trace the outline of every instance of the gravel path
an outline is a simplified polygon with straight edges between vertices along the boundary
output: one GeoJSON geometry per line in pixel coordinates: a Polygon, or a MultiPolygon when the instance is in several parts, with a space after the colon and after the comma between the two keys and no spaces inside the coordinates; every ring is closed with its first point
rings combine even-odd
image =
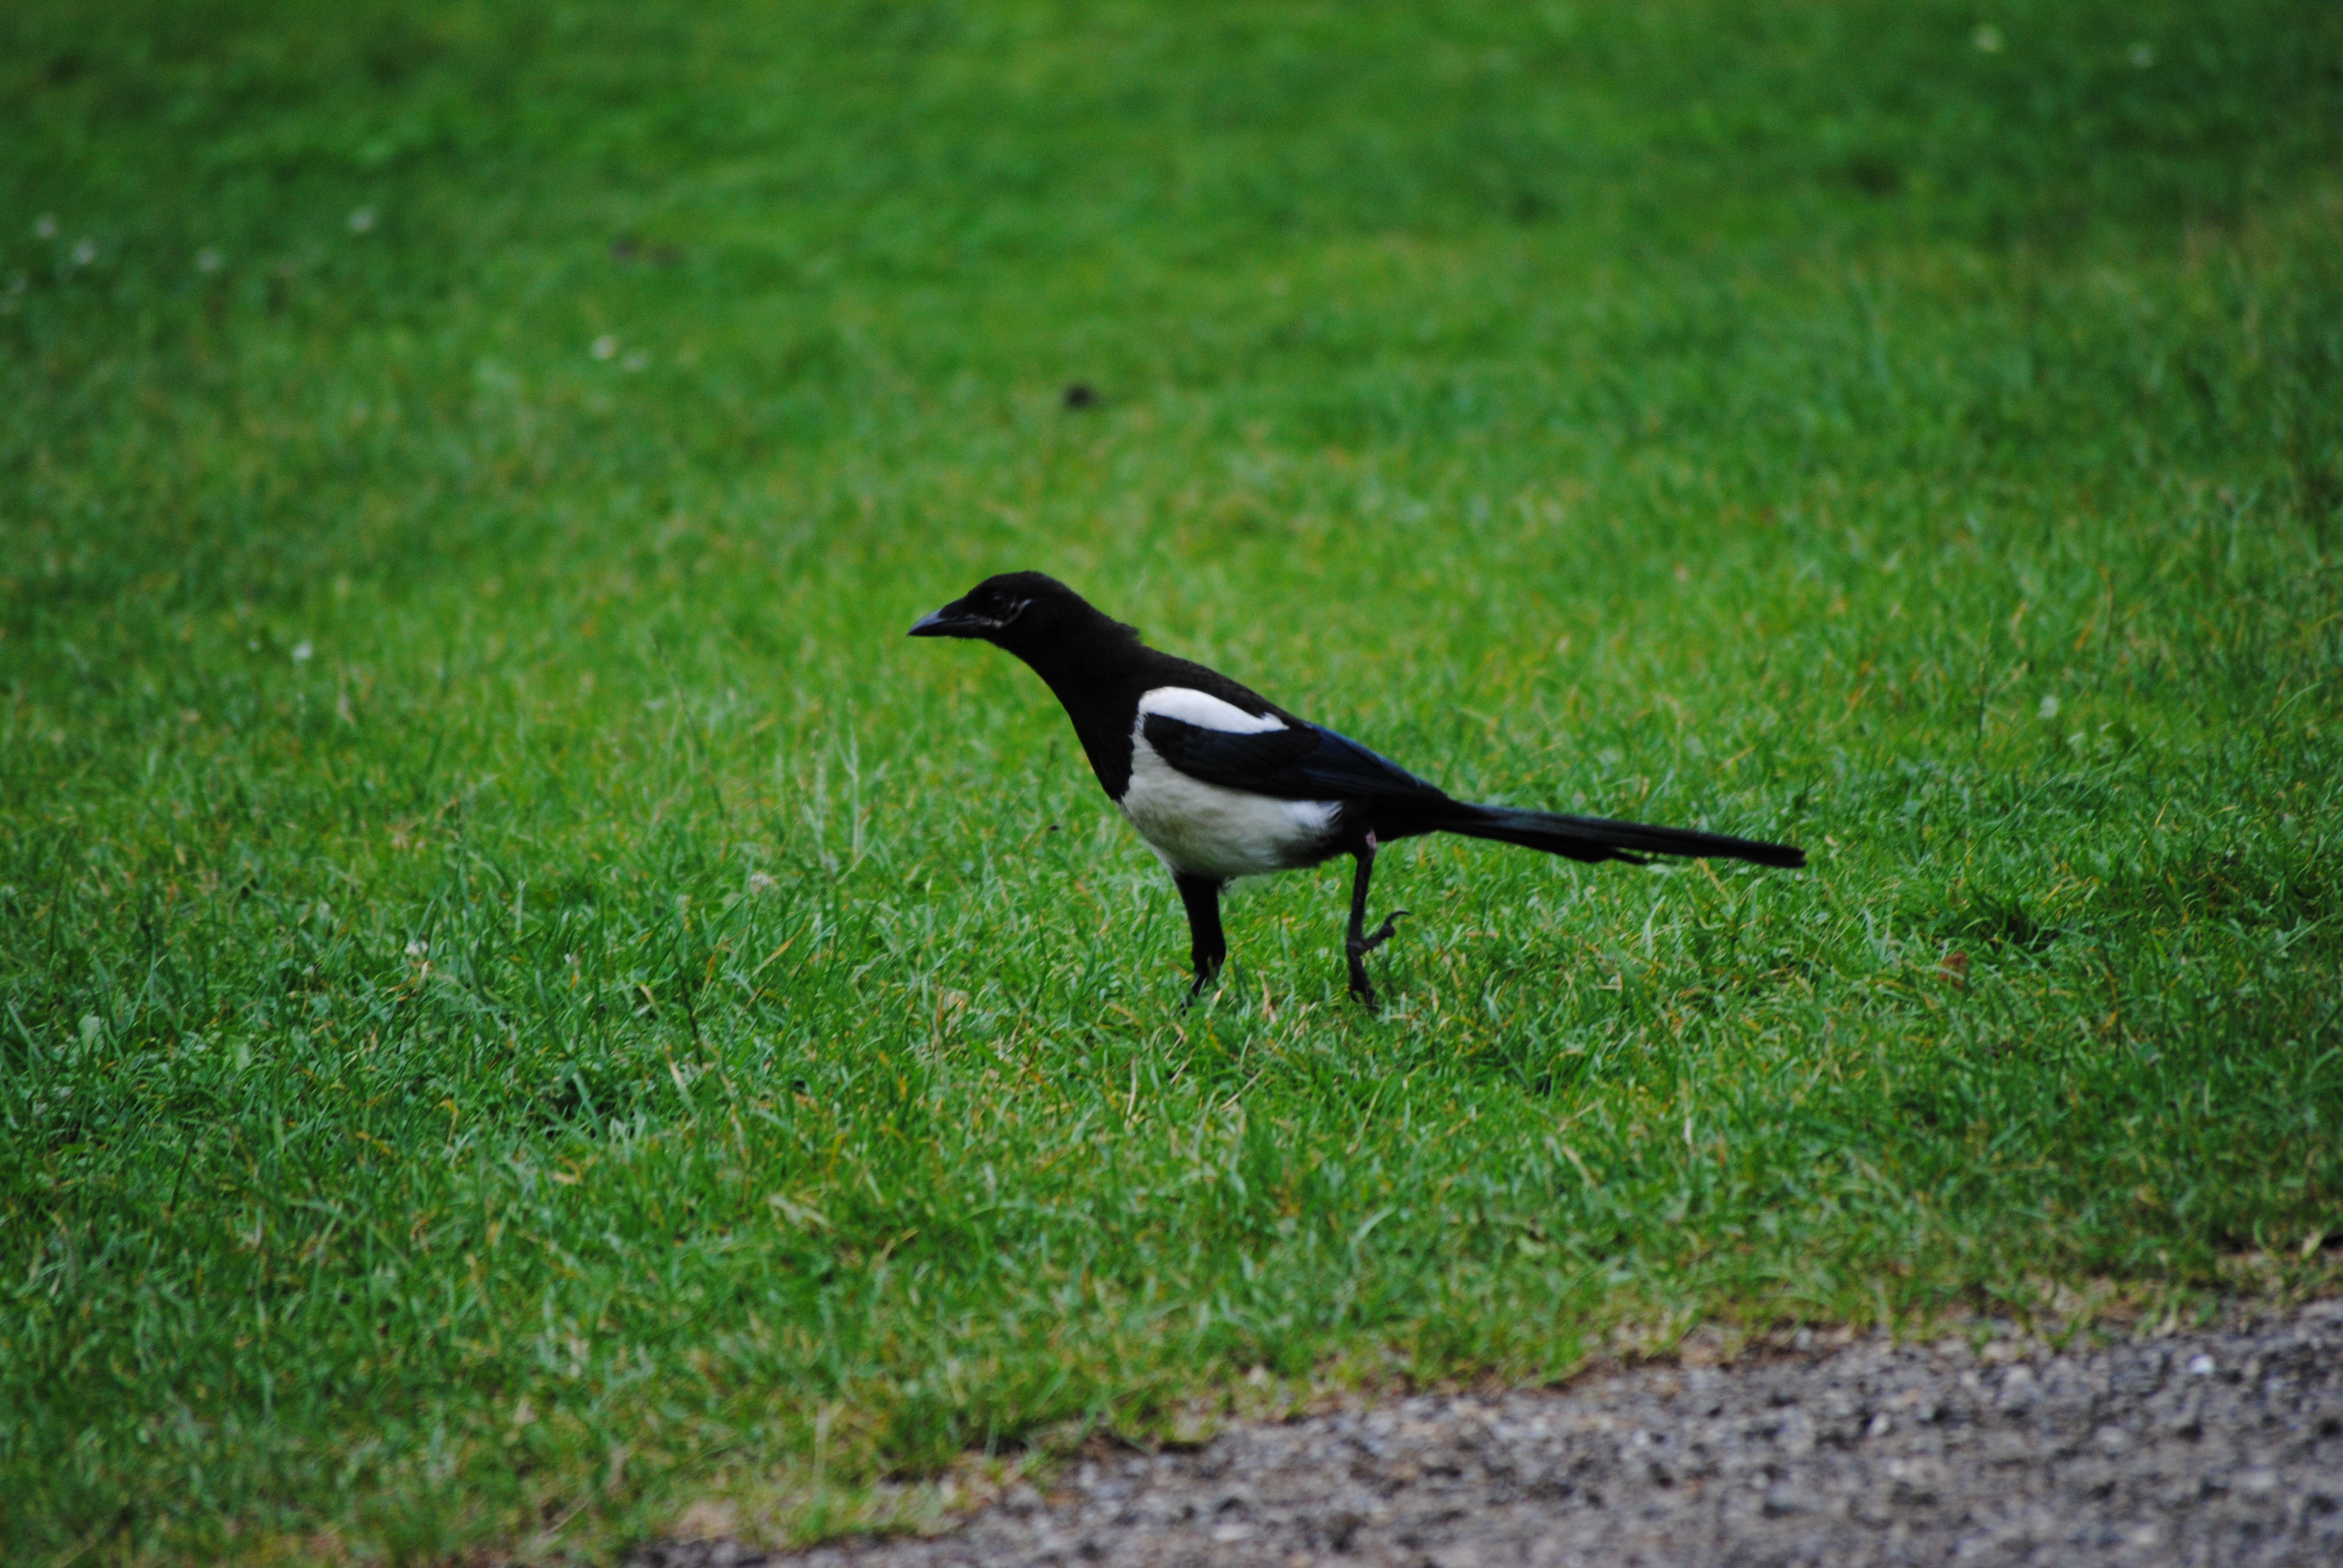
{"type": "Polygon", "coordinates": [[[965,1564],[1431,1564],[1443,1568],[1959,1563],[2181,1565],[2343,1564],[2343,1302],[2322,1302],[2258,1325],[2056,1352],[2026,1343],[1905,1345],[1866,1340],[1826,1353],[1778,1355],[1712,1368],[1645,1367],[1546,1392],[1428,1397],[1224,1432],[1198,1452],[1153,1455],[1100,1447],[1066,1463],[1050,1499],[1021,1488],[941,1537],[838,1543],[787,1558],[726,1542],[659,1542],[637,1549],[631,1568],[938,1568],[965,1564]]]}

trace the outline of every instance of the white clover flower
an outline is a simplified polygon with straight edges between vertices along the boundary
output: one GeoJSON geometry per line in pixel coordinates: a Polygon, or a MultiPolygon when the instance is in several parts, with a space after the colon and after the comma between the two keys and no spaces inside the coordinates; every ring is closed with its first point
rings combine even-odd
{"type": "Polygon", "coordinates": [[[631,372],[639,371],[646,367],[649,362],[648,355],[639,352],[628,354],[622,362],[623,368],[631,372]]]}
{"type": "Polygon", "coordinates": [[[427,940],[418,938],[411,940],[406,946],[405,950],[408,958],[419,960],[427,957],[429,950],[429,945],[427,940]]]}
{"type": "Polygon", "coordinates": [[[97,254],[97,248],[94,240],[85,237],[75,245],[70,254],[70,259],[75,266],[87,266],[94,262],[97,254]]]}
{"type": "Polygon", "coordinates": [[[208,274],[217,271],[223,264],[224,256],[217,248],[206,246],[197,251],[194,264],[199,273],[208,274]]]}
{"type": "Polygon", "coordinates": [[[2056,718],[2060,710],[2060,702],[2056,694],[2045,694],[2040,700],[2037,709],[2037,717],[2045,721],[2056,718]]]}
{"type": "Polygon", "coordinates": [[[2129,63],[2136,68],[2144,70],[2152,66],[2155,61],[2155,51],[2150,44],[2140,42],[2132,45],[2128,53],[2129,63]]]}
{"type": "Polygon", "coordinates": [[[362,235],[369,232],[375,226],[377,217],[375,209],[369,206],[363,206],[351,211],[347,220],[348,230],[355,235],[362,235]]]}
{"type": "Polygon", "coordinates": [[[50,240],[55,237],[59,230],[58,220],[52,215],[45,214],[35,219],[34,231],[36,237],[43,240],[50,240]]]}
{"type": "Polygon", "coordinates": [[[2006,40],[2000,29],[1991,25],[1978,25],[1972,35],[1973,45],[1980,52],[1989,54],[1998,53],[2005,47],[2006,40]]]}
{"type": "Polygon", "coordinates": [[[595,359],[607,361],[614,357],[618,350],[618,340],[614,335],[604,334],[595,338],[590,345],[590,352],[595,359]]]}
{"type": "Polygon", "coordinates": [[[291,657],[296,663],[303,663],[312,658],[314,652],[311,643],[305,639],[295,646],[291,651],[291,657]]]}

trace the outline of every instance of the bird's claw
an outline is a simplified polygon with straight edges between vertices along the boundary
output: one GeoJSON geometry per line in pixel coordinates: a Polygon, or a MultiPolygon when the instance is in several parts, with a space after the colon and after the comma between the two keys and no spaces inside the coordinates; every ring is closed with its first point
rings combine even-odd
{"type": "Polygon", "coordinates": [[[1395,921],[1400,918],[1409,915],[1411,911],[1400,910],[1388,914],[1374,931],[1360,938],[1347,939],[1345,947],[1352,954],[1362,956],[1382,945],[1395,934],[1395,921]]]}

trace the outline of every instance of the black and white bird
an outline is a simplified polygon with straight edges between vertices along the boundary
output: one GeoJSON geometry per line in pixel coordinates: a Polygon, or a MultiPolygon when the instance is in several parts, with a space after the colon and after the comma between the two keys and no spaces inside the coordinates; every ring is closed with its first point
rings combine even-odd
{"type": "Polygon", "coordinates": [[[1111,619],[1058,580],[1030,570],[996,576],[916,622],[910,635],[982,639],[1025,660],[1060,699],[1102,789],[1172,872],[1191,924],[1195,996],[1218,974],[1228,951],[1218,910],[1221,890],[1234,879],[1314,866],[1345,853],[1356,859],[1346,943],[1349,990],[1372,1008],[1375,996],[1363,960],[1392,936],[1401,910],[1367,930],[1369,887],[1377,849],[1396,839],[1440,831],[1513,844],[1584,861],[1642,861],[1646,854],[1732,858],[1787,869],[1805,864],[1801,849],[1704,832],[1463,802],[1347,738],[1293,715],[1214,670],[1145,647],[1134,628],[1111,619]]]}

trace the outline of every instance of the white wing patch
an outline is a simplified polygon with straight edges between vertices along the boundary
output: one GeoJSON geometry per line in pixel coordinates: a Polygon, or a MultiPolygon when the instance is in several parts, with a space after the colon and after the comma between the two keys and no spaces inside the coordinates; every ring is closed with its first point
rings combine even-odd
{"type": "Polygon", "coordinates": [[[1169,687],[1151,690],[1141,698],[1134,724],[1131,777],[1119,807],[1172,871],[1225,879],[1258,875],[1317,862],[1332,833],[1340,806],[1332,801],[1288,801],[1206,783],[1173,769],[1144,738],[1145,719],[1157,714],[1201,728],[1229,733],[1265,733],[1287,728],[1273,715],[1252,716],[1222,699],[1193,689],[1169,687]]]}
{"type": "Polygon", "coordinates": [[[1137,707],[1140,716],[1160,715],[1200,728],[1228,733],[1265,733],[1287,728],[1283,720],[1272,715],[1252,716],[1222,699],[1193,689],[1173,687],[1155,688],[1142,695],[1137,707]]]}

